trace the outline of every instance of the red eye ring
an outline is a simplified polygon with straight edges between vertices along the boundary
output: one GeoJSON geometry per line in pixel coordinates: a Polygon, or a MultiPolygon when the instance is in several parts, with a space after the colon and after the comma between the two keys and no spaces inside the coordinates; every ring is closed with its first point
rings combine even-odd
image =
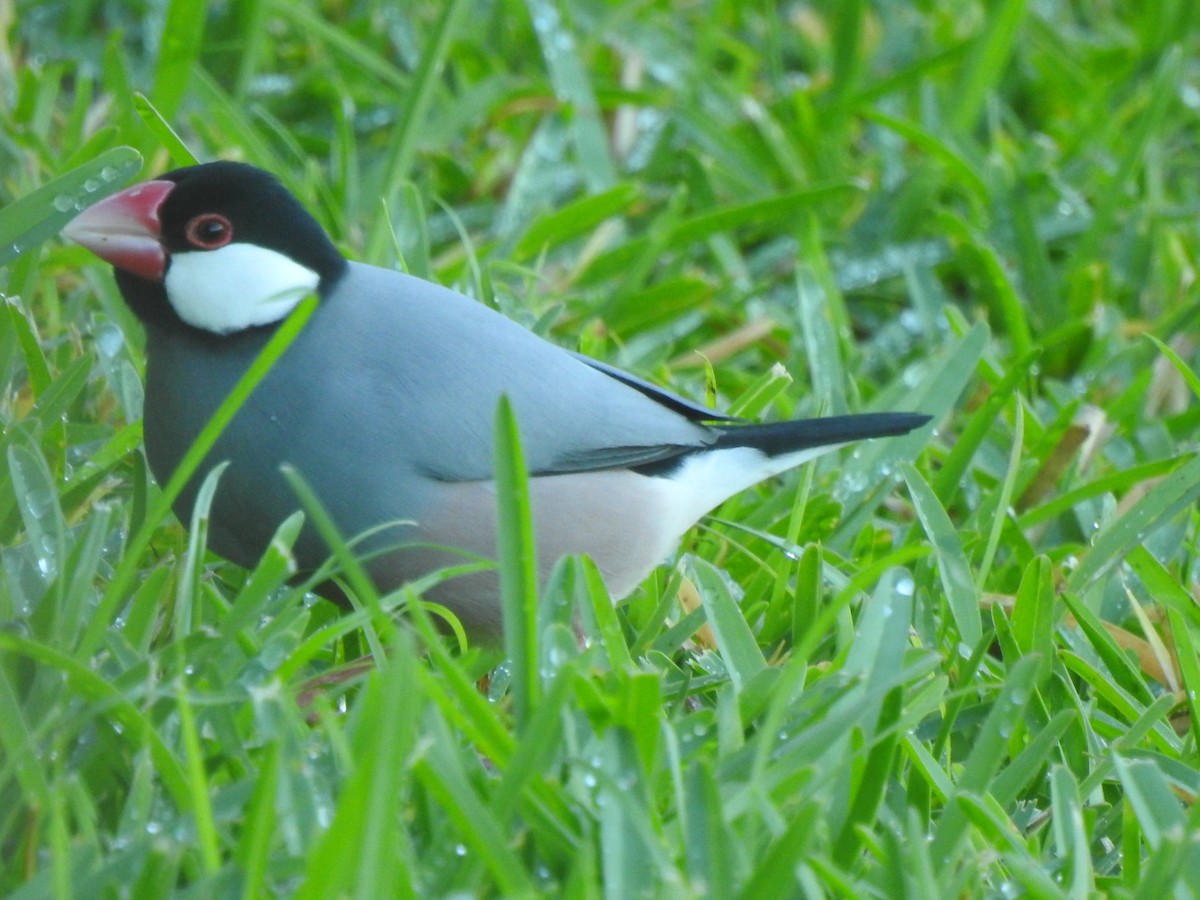
{"type": "Polygon", "coordinates": [[[206,250],[213,250],[224,246],[232,241],[234,233],[232,223],[223,215],[216,213],[204,213],[194,217],[186,224],[185,235],[189,243],[196,248],[206,250]]]}

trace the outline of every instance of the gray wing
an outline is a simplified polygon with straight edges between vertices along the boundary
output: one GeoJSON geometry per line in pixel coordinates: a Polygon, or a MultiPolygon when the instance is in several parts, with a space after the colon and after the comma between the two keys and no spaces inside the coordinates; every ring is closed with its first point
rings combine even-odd
{"type": "Polygon", "coordinates": [[[494,415],[501,394],[510,398],[520,428],[527,466],[533,474],[555,474],[653,463],[712,444],[719,435],[703,421],[728,421],[721,415],[615,369],[550,344],[509,319],[453,291],[395,272],[352,262],[298,340],[313,342],[338,371],[322,383],[322,396],[312,399],[325,407],[350,405],[362,411],[355,432],[397,454],[396,462],[444,482],[491,478],[494,415]]]}

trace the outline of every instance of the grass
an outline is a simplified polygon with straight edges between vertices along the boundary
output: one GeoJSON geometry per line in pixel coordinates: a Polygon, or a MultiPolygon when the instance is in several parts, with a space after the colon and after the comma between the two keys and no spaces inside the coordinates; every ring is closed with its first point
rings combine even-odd
{"type": "Polygon", "coordinates": [[[8,7],[0,49],[0,418],[0,893],[16,898],[186,896],[940,897],[1200,896],[1197,543],[1200,485],[1196,271],[1200,258],[1198,14],[1190,3],[680,4],[529,1],[321,4],[258,0],[220,5],[22,0],[8,7]],[[351,255],[451,284],[559,342],[756,419],[899,407],[935,414],[936,430],[856,447],[732,500],[690,534],[676,559],[615,610],[590,562],[564,563],[538,606],[526,603],[520,456],[503,417],[508,658],[440,638],[412,588],[342,614],[290,582],[294,518],[251,573],[205,553],[203,500],[187,530],[165,513],[172,487],[153,484],[140,451],[141,334],[102,264],[53,237],[79,206],[191,156],[244,158],[279,173],[351,255]],[[378,665],[338,683],[330,679],[372,650],[378,665]]]}

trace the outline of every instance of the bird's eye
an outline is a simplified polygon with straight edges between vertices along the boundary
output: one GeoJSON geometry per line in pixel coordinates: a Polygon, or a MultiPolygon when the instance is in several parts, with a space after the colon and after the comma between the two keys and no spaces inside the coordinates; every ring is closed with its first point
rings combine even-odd
{"type": "Polygon", "coordinates": [[[216,213],[206,213],[193,217],[186,226],[186,238],[191,245],[199,249],[208,250],[213,250],[226,245],[232,240],[234,231],[232,224],[226,217],[216,213]]]}

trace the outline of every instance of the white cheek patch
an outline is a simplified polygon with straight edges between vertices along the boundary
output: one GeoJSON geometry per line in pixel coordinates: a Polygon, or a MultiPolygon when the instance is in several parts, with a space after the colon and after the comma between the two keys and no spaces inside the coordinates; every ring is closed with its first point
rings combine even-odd
{"type": "Polygon", "coordinates": [[[215,250],[173,253],[164,281],[167,298],[183,322],[220,335],[252,327],[274,323],[286,317],[304,297],[314,292],[319,282],[318,274],[277,251],[246,243],[232,243],[215,250]]]}

